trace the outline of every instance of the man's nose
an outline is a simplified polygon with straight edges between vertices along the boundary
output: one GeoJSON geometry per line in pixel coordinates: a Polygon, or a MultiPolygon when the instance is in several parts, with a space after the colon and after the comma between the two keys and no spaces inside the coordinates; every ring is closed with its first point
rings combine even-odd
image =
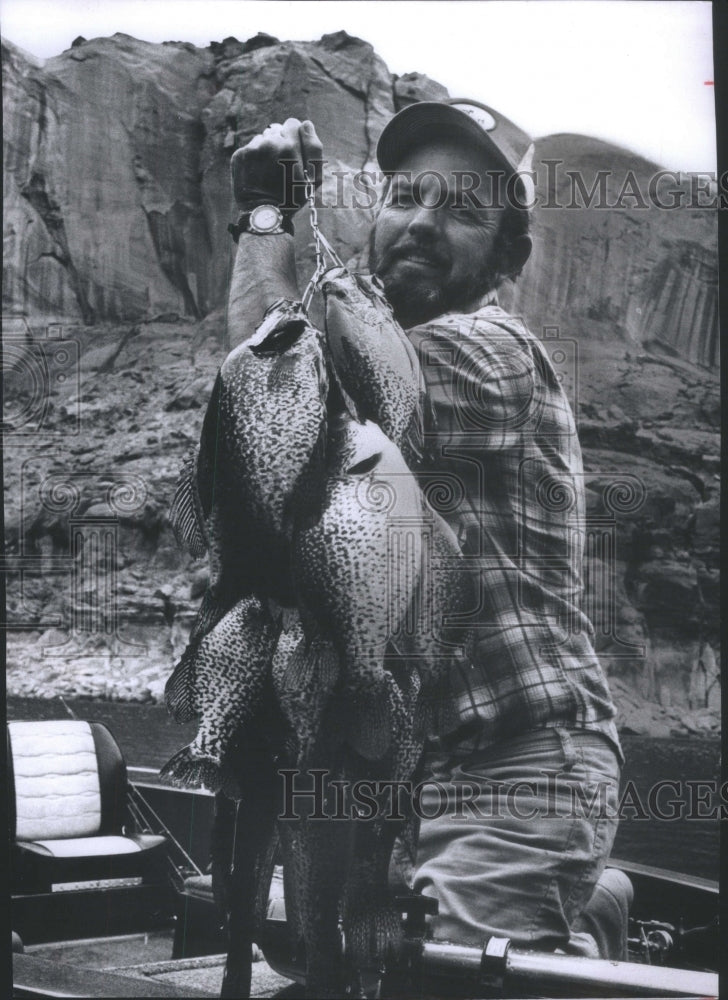
{"type": "Polygon", "coordinates": [[[438,227],[438,209],[424,204],[419,204],[410,219],[408,229],[414,234],[434,234],[438,227]]]}

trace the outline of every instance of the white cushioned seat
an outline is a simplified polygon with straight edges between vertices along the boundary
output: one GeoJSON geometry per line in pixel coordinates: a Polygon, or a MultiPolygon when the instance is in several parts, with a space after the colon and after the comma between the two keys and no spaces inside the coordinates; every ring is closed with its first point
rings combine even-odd
{"type": "Polygon", "coordinates": [[[128,833],[127,789],[128,785],[126,766],[118,744],[104,724],[74,720],[57,720],[40,722],[8,722],[8,768],[10,784],[11,827],[13,835],[12,878],[14,892],[49,891],[54,883],[140,876],[146,881],[163,881],[166,838],[157,835],[128,833]]]}

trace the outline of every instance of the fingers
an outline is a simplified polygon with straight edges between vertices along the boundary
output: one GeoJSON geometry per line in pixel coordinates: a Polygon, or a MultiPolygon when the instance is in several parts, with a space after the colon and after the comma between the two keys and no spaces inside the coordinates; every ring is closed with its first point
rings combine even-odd
{"type": "Polygon", "coordinates": [[[301,157],[304,167],[312,178],[317,186],[321,183],[322,178],[323,154],[322,144],[311,121],[307,120],[300,124],[299,135],[301,151],[301,157]]]}
{"type": "Polygon", "coordinates": [[[283,124],[275,122],[266,127],[262,132],[255,136],[240,150],[235,151],[233,159],[239,158],[242,151],[274,151],[281,155],[287,155],[294,159],[299,159],[305,167],[310,161],[322,159],[323,148],[314,126],[309,120],[302,122],[296,118],[288,118],[283,124]]]}
{"type": "Polygon", "coordinates": [[[278,204],[300,207],[305,201],[302,182],[304,169],[317,187],[321,183],[323,171],[323,148],[312,122],[291,117],[282,122],[273,122],[241,148],[234,152],[231,160],[233,192],[236,199],[240,204],[254,191],[257,197],[262,193],[270,192],[271,200],[278,204]]]}

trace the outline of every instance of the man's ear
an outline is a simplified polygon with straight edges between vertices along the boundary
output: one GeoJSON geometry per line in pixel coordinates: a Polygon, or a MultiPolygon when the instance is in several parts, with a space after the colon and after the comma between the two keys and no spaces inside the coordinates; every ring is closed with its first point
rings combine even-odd
{"type": "Polygon", "coordinates": [[[519,274],[529,258],[532,250],[532,238],[527,234],[523,234],[514,238],[511,242],[509,248],[509,271],[511,275],[515,276],[519,274]]]}

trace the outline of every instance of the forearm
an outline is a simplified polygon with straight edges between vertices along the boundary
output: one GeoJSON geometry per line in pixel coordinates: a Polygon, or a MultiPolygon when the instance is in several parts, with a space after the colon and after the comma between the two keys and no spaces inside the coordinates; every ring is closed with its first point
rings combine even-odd
{"type": "Polygon", "coordinates": [[[235,257],[228,299],[227,330],[227,350],[231,349],[250,338],[259,324],[265,312],[277,299],[284,298],[296,300],[300,299],[295,267],[294,239],[287,234],[263,235],[241,233],[235,257]]]}

